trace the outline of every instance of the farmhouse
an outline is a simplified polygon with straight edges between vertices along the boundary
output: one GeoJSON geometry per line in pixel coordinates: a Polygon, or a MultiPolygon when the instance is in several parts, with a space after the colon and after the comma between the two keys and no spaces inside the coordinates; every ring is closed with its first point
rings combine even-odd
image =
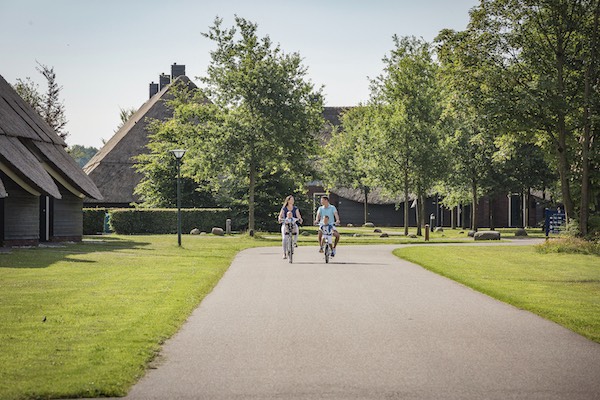
{"type": "Polygon", "coordinates": [[[0,75],[0,246],[35,245],[40,242],[57,241],[80,241],[82,237],[82,206],[85,197],[100,200],[102,196],[94,184],[65,150],[66,144],[26,102],[21,98],[4,78],[0,75]]]}

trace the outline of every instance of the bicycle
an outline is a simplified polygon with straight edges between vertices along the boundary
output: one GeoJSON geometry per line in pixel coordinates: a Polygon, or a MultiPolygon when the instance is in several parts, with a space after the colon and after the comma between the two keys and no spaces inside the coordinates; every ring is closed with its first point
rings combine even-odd
{"type": "Polygon", "coordinates": [[[295,227],[295,223],[291,222],[286,222],[286,226],[285,241],[286,241],[285,246],[286,255],[289,263],[293,263],[294,243],[295,227]]]}
{"type": "Polygon", "coordinates": [[[332,239],[332,235],[325,235],[325,233],[322,237],[324,248],[324,252],[325,262],[329,264],[330,257],[332,253],[333,249],[332,239]]]}

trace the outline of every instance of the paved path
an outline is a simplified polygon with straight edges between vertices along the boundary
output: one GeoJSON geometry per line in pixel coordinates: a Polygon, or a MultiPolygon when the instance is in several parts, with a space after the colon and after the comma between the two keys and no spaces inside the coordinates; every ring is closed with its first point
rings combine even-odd
{"type": "Polygon", "coordinates": [[[556,324],[490,298],[393,256],[390,251],[398,246],[340,246],[338,257],[326,266],[314,247],[301,247],[296,254],[297,262],[291,265],[281,259],[279,248],[256,248],[240,253],[215,289],[194,312],[180,332],[166,343],[157,364],[130,392],[129,399],[504,399],[600,399],[600,346],[556,324]]]}

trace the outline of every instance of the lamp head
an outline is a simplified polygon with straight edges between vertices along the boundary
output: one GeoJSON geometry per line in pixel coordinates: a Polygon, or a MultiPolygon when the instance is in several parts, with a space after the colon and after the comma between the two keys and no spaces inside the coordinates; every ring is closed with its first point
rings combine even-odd
{"type": "Polygon", "coordinates": [[[186,152],[186,150],[184,149],[173,149],[175,150],[170,150],[170,151],[176,159],[181,160],[184,155],[186,152]]]}

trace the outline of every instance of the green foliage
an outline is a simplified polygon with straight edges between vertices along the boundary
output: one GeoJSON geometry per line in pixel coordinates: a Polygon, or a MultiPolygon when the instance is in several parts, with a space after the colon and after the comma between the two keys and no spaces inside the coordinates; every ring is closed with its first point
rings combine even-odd
{"type": "Polygon", "coordinates": [[[137,110],[137,109],[133,107],[125,108],[121,108],[120,106],[119,111],[120,122],[119,124],[115,130],[115,133],[119,131],[137,110]]]}
{"type": "Polygon", "coordinates": [[[62,87],[58,85],[54,68],[37,62],[38,66],[36,70],[46,79],[47,89],[43,95],[39,91],[39,86],[28,77],[25,80],[17,79],[17,83],[14,85],[15,89],[20,96],[32,106],[56,133],[64,139],[68,136],[68,132],[64,129],[67,123],[65,108],[63,103],[60,99],[60,94],[62,87]]]}
{"type": "Polygon", "coordinates": [[[98,149],[92,146],[88,147],[81,145],[72,145],[67,148],[67,151],[71,156],[77,162],[80,167],[83,167],[98,151],[98,149]]]}
{"type": "Polygon", "coordinates": [[[593,255],[600,256],[600,242],[595,242],[573,237],[560,237],[562,238],[548,240],[541,244],[536,246],[537,251],[544,254],[553,253],[580,254],[593,255]]]}
{"type": "MultiPolygon", "coordinates": [[[[110,224],[111,228],[115,233],[128,235],[135,234],[170,234],[177,233],[177,209],[113,209],[109,211],[110,215],[110,224]]],[[[209,232],[214,227],[218,227],[225,228],[225,223],[226,219],[231,217],[231,209],[181,209],[182,229],[182,233],[189,233],[192,229],[197,228],[202,231],[209,232]]]]}
{"type": "Polygon", "coordinates": [[[105,216],[108,209],[102,208],[83,208],[83,235],[92,235],[104,232],[104,226],[105,216]]]}

